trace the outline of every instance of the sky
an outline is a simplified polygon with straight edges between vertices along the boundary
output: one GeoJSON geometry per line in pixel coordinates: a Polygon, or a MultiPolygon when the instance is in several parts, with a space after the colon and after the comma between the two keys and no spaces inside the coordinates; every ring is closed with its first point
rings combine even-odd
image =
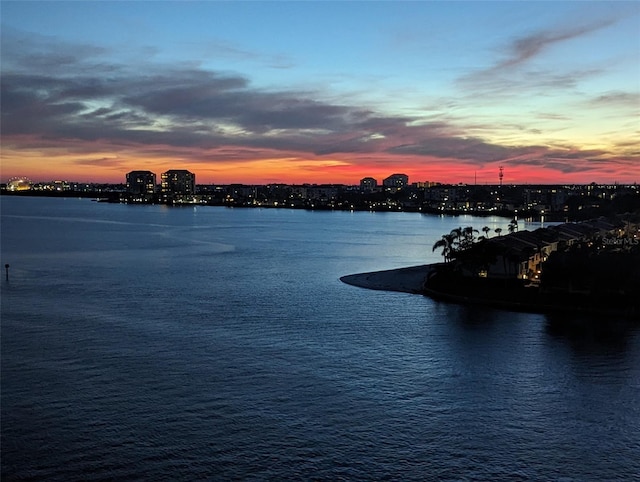
{"type": "Polygon", "coordinates": [[[128,171],[186,169],[195,173],[198,184],[338,183],[357,184],[364,176],[381,180],[394,173],[406,173],[412,182],[497,184],[500,165],[504,170],[504,183],[631,183],[640,181],[640,2],[414,1],[407,2],[361,1],[236,1],[16,2],[0,1],[0,176],[3,182],[22,175],[36,181],[123,182],[128,171]]]}

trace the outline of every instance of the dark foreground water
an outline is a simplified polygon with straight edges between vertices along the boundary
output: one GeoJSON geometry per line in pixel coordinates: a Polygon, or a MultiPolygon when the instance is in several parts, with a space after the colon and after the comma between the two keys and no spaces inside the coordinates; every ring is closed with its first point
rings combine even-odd
{"type": "Polygon", "coordinates": [[[617,320],[551,319],[544,316],[451,305],[415,295],[365,290],[340,283],[340,275],[439,261],[430,245],[451,228],[468,224],[506,227],[508,220],[430,217],[409,213],[363,213],[109,205],[77,199],[3,198],[1,264],[11,263],[9,283],[2,276],[1,389],[1,480],[554,480],[571,481],[630,480],[640,478],[640,335],[637,327],[617,320]]]}

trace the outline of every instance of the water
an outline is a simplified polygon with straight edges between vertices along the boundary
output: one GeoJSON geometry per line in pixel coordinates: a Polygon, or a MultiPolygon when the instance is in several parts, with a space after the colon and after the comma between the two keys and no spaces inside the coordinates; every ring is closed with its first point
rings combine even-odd
{"type": "Polygon", "coordinates": [[[341,275],[440,261],[430,247],[442,234],[460,225],[506,227],[508,219],[431,217],[413,213],[365,213],[111,205],[78,199],[4,198],[2,202],[2,264],[11,263],[9,283],[2,277],[2,480],[628,480],[640,477],[640,337],[638,327],[618,320],[572,320],[448,304],[417,295],[364,290],[340,283],[341,275]]]}

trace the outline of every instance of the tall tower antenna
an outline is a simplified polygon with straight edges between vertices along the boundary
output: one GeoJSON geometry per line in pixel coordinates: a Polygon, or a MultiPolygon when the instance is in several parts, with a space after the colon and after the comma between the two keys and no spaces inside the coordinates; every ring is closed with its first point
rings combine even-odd
{"type": "Polygon", "coordinates": [[[500,166],[499,169],[499,182],[500,188],[502,187],[504,174],[503,169],[504,169],[503,166],[500,166]]]}

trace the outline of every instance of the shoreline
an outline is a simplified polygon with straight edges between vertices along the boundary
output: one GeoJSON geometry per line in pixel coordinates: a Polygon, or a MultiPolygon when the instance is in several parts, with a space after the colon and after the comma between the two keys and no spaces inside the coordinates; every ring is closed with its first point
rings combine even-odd
{"type": "Polygon", "coordinates": [[[421,293],[422,294],[436,301],[441,301],[458,304],[482,306],[509,311],[531,313],[531,314],[560,315],[586,315],[594,317],[613,316],[632,320],[640,318],[640,316],[637,312],[624,310],[608,309],[592,306],[586,306],[571,304],[546,303],[542,300],[537,303],[530,303],[505,299],[493,298],[483,298],[449,293],[424,287],[421,293]]]}
{"type": "Polygon", "coordinates": [[[506,299],[481,297],[437,290],[425,287],[425,282],[428,276],[436,270],[441,263],[430,264],[347,275],[339,278],[343,283],[353,286],[366,289],[408,293],[426,296],[434,300],[466,305],[478,305],[511,311],[545,314],[567,314],[605,316],[613,316],[639,320],[640,314],[633,310],[611,308],[607,309],[588,305],[582,306],[571,304],[558,304],[542,298],[537,303],[506,299]]]}
{"type": "Polygon", "coordinates": [[[376,290],[400,292],[415,294],[423,294],[423,285],[426,278],[435,268],[439,263],[378,271],[347,275],[339,278],[343,283],[362,288],[376,290]]]}

